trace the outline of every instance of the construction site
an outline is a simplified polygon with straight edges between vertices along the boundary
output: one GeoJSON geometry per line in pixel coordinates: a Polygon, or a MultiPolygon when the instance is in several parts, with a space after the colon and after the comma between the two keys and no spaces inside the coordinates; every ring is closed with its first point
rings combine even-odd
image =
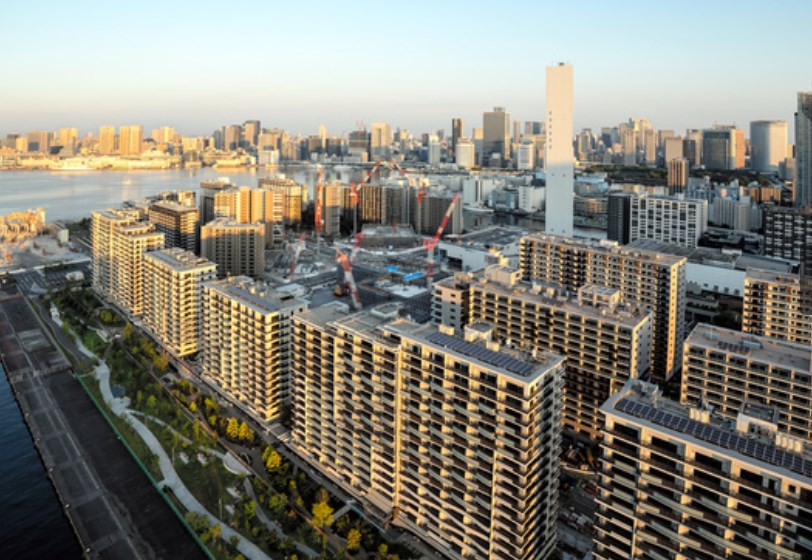
{"type": "Polygon", "coordinates": [[[16,212],[0,217],[0,271],[8,271],[17,269],[28,268],[74,260],[80,257],[69,242],[67,236],[67,230],[61,230],[46,223],[45,211],[42,207],[35,210],[16,212]]]}

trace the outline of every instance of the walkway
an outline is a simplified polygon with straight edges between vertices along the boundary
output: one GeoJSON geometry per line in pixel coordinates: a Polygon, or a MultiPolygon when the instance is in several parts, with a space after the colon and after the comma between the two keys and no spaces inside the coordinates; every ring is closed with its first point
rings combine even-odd
{"type": "MultiPolygon", "coordinates": [[[[211,525],[220,524],[222,531],[222,540],[227,541],[234,537],[238,539],[237,550],[247,558],[252,559],[265,559],[272,560],[262,550],[239,533],[230,528],[227,523],[219,519],[210,513],[185,486],[175,470],[170,458],[157,438],[137,417],[139,413],[127,407],[128,399],[113,397],[110,385],[110,370],[106,363],[102,360],[94,373],[97,380],[104,400],[114,414],[126,420],[138,433],[153,454],[157,455],[159,462],[159,467],[164,480],[159,483],[163,489],[170,488],[174,495],[186,510],[197,513],[206,517],[211,525]]],[[[76,341],[77,348],[84,354],[93,358],[97,357],[83,346],[82,341],[76,341]]]]}

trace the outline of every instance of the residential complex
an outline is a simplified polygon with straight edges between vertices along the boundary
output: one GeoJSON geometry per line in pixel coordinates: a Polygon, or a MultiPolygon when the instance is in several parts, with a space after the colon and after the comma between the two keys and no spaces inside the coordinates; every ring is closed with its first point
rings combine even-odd
{"type": "Polygon", "coordinates": [[[593,285],[582,286],[575,297],[553,286],[520,282],[520,272],[500,265],[494,265],[477,274],[459,274],[436,284],[433,305],[434,322],[455,327],[484,322],[493,326],[495,335],[507,346],[514,346],[529,351],[553,351],[565,358],[566,369],[563,408],[563,423],[566,428],[594,439],[600,438],[603,421],[598,411],[603,402],[629,379],[643,377],[648,371],[651,352],[652,323],[648,312],[621,304],[619,290],[593,285]]]}
{"type": "Polygon", "coordinates": [[[218,218],[201,227],[201,256],[218,264],[218,277],[243,275],[258,278],[264,273],[265,265],[265,226],[261,223],[241,223],[225,218],[218,218]]]}
{"type": "Polygon", "coordinates": [[[522,238],[520,246],[520,267],[522,280],[558,285],[572,292],[590,284],[617,289],[623,302],[644,308],[652,313],[652,367],[650,378],[654,381],[666,381],[680,369],[685,312],[686,258],[678,256],[622,247],[610,242],[594,242],[544,234],[534,234],[522,238]]]}
{"type": "Polygon", "coordinates": [[[92,249],[92,288],[100,295],[106,298],[111,298],[114,291],[116,291],[113,259],[115,254],[115,242],[117,228],[137,222],[139,215],[137,211],[108,209],[93,212],[91,216],[91,228],[90,232],[92,249]]]}
{"type": "Polygon", "coordinates": [[[278,292],[245,276],[235,276],[205,284],[203,288],[203,302],[201,348],[202,375],[216,382],[226,393],[245,404],[249,411],[262,421],[267,422],[279,419],[289,399],[289,369],[291,357],[291,323],[293,315],[307,308],[306,301],[278,292]]]}
{"type": "Polygon", "coordinates": [[[216,218],[227,218],[235,222],[246,224],[263,223],[265,231],[265,245],[270,248],[273,244],[274,226],[278,226],[280,234],[285,213],[285,195],[280,189],[268,188],[251,188],[243,186],[238,188],[230,188],[214,193],[213,211],[216,218]]]}
{"type": "Polygon", "coordinates": [[[294,316],[293,348],[294,444],[305,458],[332,477],[339,479],[394,524],[411,530],[448,558],[509,559],[549,558],[553,552],[556,539],[558,456],[563,359],[550,353],[528,354],[498,345],[491,327],[481,323],[459,332],[451,328],[417,324],[397,317],[397,308],[390,305],[350,315],[342,304],[331,304],[294,316]]]}
{"type": "Polygon", "coordinates": [[[767,205],[764,209],[763,219],[764,239],[764,255],[795,260],[801,263],[803,272],[807,274],[812,273],[812,206],[792,208],[767,205]]]}
{"type": "Polygon", "coordinates": [[[700,324],[686,337],[681,390],[681,402],[696,406],[705,402],[720,414],[735,417],[745,403],[751,402],[769,406],[776,412],[776,421],[782,432],[812,441],[812,371],[810,365],[812,358],[812,348],[765,337],[755,336],[738,331],[700,324]]]}
{"type": "Polygon", "coordinates": [[[795,200],[796,206],[812,206],[812,91],[798,92],[797,110],[795,114],[796,160],[796,175],[795,200]]]}
{"type": "Polygon", "coordinates": [[[170,201],[157,201],[148,208],[148,220],[155,225],[156,230],[164,234],[166,247],[175,247],[194,252],[196,251],[199,222],[199,210],[192,206],[170,201]]]}
{"type": "Polygon", "coordinates": [[[611,193],[608,199],[608,239],[625,244],[641,239],[646,239],[670,243],[691,248],[697,247],[700,239],[707,229],[708,223],[708,203],[704,200],[685,199],[681,197],[673,197],[640,195],[625,193],[611,193]]]}
{"type": "Polygon", "coordinates": [[[174,355],[180,357],[194,354],[200,349],[202,301],[203,284],[216,278],[216,264],[200,257],[191,252],[176,247],[152,252],[145,254],[144,291],[144,322],[153,335],[174,355]]]}
{"type": "Polygon", "coordinates": [[[742,317],[742,331],[752,334],[805,345],[812,345],[812,278],[790,273],[783,273],[757,269],[748,269],[745,278],[742,317]]]}
{"type": "Polygon", "coordinates": [[[266,188],[282,193],[283,198],[282,205],[282,214],[284,223],[288,225],[301,223],[302,219],[302,207],[307,196],[306,187],[297,183],[291,179],[279,178],[263,178],[258,181],[259,187],[266,188]]]}
{"type": "Polygon", "coordinates": [[[782,433],[769,407],[747,404],[735,419],[719,417],[708,410],[681,405],[664,399],[655,385],[631,380],[625,388],[611,397],[602,408],[606,418],[599,485],[596,544],[592,554],[599,560],[631,560],[639,558],[708,560],[799,559],[812,557],[812,451],[810,444],[782,433]]]}

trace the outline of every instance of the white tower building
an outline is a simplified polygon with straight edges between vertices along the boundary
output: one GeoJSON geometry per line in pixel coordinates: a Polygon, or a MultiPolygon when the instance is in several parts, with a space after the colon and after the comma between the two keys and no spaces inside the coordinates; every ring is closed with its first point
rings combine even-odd
{"type": "Polygon", "coordinates": [[[556,66],[547,67],[546,76],[547,125],[545,166],[546,174],[546,218],[545,229],[546,233],[568,236],[573,236],[573,148],[572,144],[573,130],[573,66],[561,63],[556,66]]]}

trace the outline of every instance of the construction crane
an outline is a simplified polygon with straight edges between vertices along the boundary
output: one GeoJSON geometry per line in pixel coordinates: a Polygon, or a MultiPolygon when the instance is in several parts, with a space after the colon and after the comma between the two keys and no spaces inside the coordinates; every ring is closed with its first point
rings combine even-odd
{"type": "Polygon", "coordinates": [[[427,250],[427,287],[431,288],[433,279],[434,265],[434,250],[442,235],[444,230],[458,201],[460,194],[458,191],[454,196],[433,238],[425,241],[424,246],[427,250]]]}
{"type": "Polygon", "coordinates": [[[317,171],[316,196],[314,214],[315,212],[314,227],[316,235],[317,245],[316,253],[318,256],[320,249],[320,237],[323,227],[322,207],[323,203],[322,199],[323,193],[323,173],[321,168],[319,167],[317,171]]]}
{"type": "Polygon", "coordinates": [[[352,272],[352,265],[348,255],[340,250],[336,250],[336,260],[341,266],[344,272],[344,279],[349,289],[353,304],[356,310],[360,310],[362,307],[352,272]]]}
{"type": "Polygon", "coordinates": [[[299,238],[294,248],[294,252],[292,258],[289,272],[288,277],[291,277],[295,272],[296,267],[298,263],[299,256],[304,248],[305,244],[306,233],[302,233],[299,238]]]}
{"type": "Polygon", "coordinates": [[[350,263],[354,264],[360,249],[360,245],[364,237],[364,232],[360,232],[355,235],[354,245],[351,252],[349,258],[350,263]]]}

